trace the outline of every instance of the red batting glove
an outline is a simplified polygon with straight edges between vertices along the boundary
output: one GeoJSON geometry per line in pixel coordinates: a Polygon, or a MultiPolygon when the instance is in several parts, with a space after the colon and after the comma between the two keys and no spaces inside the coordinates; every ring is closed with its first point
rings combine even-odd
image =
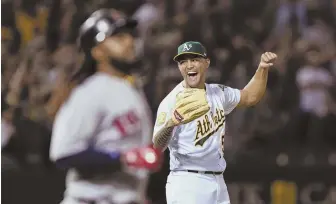
{"type": "Polygon", "coordinates": [[[159,171],[162,165],[163,156],[162,152],[158,149],[154,148],[151,144],[151,146],[142,147],[134,149],[131,150],[123,154],[123,160],[126,164],[126,165],[130,167],[146,169],[152,171],[159,171]]]}

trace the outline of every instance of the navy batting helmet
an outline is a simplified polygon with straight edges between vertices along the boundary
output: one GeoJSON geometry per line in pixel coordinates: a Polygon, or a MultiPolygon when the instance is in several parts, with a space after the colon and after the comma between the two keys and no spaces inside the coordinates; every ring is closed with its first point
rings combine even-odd
{"type": "MultiPolygon", "coordinates": [[[[97,11],[96,11],[89,16],[81,26],[79,30],[79,36],[77,40],[78,45],[81,50],[85,53],[85,60],[82,65],[80,69],[75,72],[71,79],[75,80],[82,81],[96,72],[96,62],[93,58],[91,54],[91,49],[98,44],[102,42],[107,38],[113,35],[120,33],[127,33],[134,34],[136,29],[135,28],[137,25],[137,21],[133,19],[125,17],[115,10],[109,9],[102,9],[97,11]]],[[[131,62],[127,62],[117,59],[111,58],[110,62],[114,67],[127,74],[129,74],[130,70],[134,67],[141,65],[141,60],[137,59],[139,61],[131,62]]]]}
{"type": "Polygon", "coordinates": [[[128,18],[118,15],[115,11],[107,9],[102,9],[95,12],[84,22],[80,28],[79,33],[78,43],[80,48],[86,53],[90,52],[93,47],[97,44],[103,41],[107,38],[115,34],[122,32],[128,32],[132,33],[137,25],[137,21],[133,19],[128,18]]]}

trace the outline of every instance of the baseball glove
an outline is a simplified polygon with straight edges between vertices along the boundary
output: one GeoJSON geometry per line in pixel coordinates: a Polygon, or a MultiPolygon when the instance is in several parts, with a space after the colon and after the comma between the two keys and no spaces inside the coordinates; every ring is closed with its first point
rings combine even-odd
{"type": "Polygon", "coordinates": [[[188,123],[203,115],[208,112],[210,108],[207,101],[206,97],[206,93],[204,89],[188,88],[181,92],[177,95],[175,107],[173,111],[172,120],[175,125],[184,124],[188,123]]]}

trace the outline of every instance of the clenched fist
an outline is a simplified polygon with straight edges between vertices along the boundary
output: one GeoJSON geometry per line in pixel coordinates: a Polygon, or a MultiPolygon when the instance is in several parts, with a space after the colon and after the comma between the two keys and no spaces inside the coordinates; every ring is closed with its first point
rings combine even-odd
{"type": "Polygon", "coordinates": [[[274,65],[275,60],[277,59],[277,55],[274,53],[270,52],[266,52],[261,55],[261,58],[260,62],[259,67],[264,68],[268,68],[274,65]]]}

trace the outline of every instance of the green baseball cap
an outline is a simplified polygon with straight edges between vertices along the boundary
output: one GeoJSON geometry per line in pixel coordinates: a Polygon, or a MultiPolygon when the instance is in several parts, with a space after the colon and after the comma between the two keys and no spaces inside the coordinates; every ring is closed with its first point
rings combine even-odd
{"type": "Polygon", "coordinates": [[[192,54],[201,56],[205,58],[207,57],[207,53],[205,48],[200,42],[192,41],[188,41],[190,42],[185,42],[178,47],[177,55],[173,58],[174,61],[178,61],[178,57],[184,54],[192,54]]]}

